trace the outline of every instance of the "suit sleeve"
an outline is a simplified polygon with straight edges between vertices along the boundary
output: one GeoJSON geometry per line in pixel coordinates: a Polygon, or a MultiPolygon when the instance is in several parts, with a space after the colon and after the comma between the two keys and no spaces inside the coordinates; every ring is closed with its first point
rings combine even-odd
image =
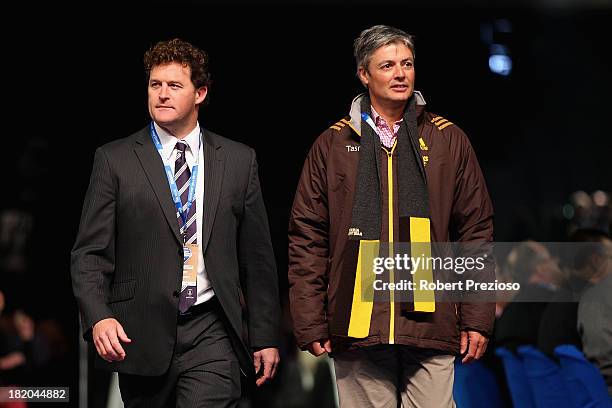
{"type": "MultiPolygon", "coordinates": [[[[489,253],[485,263],[485,268],[480,271],[474,271],[470,278],[482,282],[492,282],[495,275],[495,268],[494,259],[491,252],[491,243],[493,239],[493,209],[485,181],[474,151],[466,135],[459,129],[455,127],[452,149],[457,159],[456,170],[455,192],[451,220],[451,240],[466,244],[462,246],[462,256],[482,256],[484,251],[489,253]]],[[[478,294],[472,293],[467,301],[462,302],[460,306],[461,330],[474,330],[488,335],[492,333],[495,311],[495,304],[478,299],[478,294]]]]}
{"type": "Polygon", "coordinates": [[[91,330],[97,321],[114,316],[107,304],[110,283],[115,267],[115,190],[107,156],[100,147],[96,152],[88,189],[85,198],[77,238],[71,253],[71,273],[73,290],[81,313],[83,335],[86,340],[91,340],[91,330]]]}
{"type": "Polygon", "coordinates": [[[326,149],[321,136],[315,143],[306,158],[296,192],[289,220],[289,263],[288,274],[290,302],[294,333],[300,348],[305,349],[311,342],[330,337],[326,312],[328,277],[327,267],[329,255],[329,216],[327,192],[326,159],[326,149]]]}
{"type": "Polygon", "coordinates": [[[244,212],[239,228],[239,260],[242,279],[244,287],[248,313],[248,329],[251,348],[279,347],[280,341],[280,314],[278,280],[274,254],[270,234],[267,215],[258,177],[258,166],[255,153],[251,148],[250,170],[247,190],[245,195],[244,212]]]}

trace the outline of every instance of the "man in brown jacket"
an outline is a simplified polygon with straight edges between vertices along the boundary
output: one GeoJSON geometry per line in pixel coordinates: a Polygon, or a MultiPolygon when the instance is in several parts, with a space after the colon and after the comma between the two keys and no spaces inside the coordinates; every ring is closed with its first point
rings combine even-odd
{"type": "MultiPolygon", "coordinates": [[[[400,405],[432,408],[454,406],[452,395],[454,354],[464,354],[464,364],[480,357],[485,351],[494,320],[493,303],[437,301],[433,292],[415,290],[408,302],[389,287],[367,299],[364,289],[370,282],[362,271],[367,253],[377,252],[393,255],[394,242],[416,246],[436,242],[492,242],[493,211],[485,183],[474,152],[465,134],[450,121],[426,111],[424,98],[414,87],[414,49],[412,37],[399,29],[386,26],[375,26],[362,32],[354,45],[359,78],[368,91],[354,99],[349,114],[320,135],[309,152],[301,176],[291,212],[289,226],[289,276],[291,308],[295,335],[300,347],[317,356],[330,352],[334,361],[341,405],[349,407],[387,407],[400,405]]],[[[386,283],[397,282],[397,272],[391,269],[383,274],[386,283]]],[[[429,281],[433,279],[432,271],[422,270],[416,274],[429,281]]],[[[490,265],[482,273],[491,273],[490,265]]]]}

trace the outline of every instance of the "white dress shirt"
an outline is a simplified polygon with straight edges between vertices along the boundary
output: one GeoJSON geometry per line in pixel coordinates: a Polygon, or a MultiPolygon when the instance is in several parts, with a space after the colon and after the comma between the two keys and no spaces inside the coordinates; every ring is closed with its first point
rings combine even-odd
{"type": "MultiPolygon", "coordinates": [[[[198,163],[198,170],[195,193],[196,205],[197,241],[199,246],[198,257],[197,286],[197,298],[195,304],[199,304],[208,300],[214,296],[214,292],[206,272],[201,245],[202,241],[203,211],[203,207],[205,204],[202,199],[204,191],[204,173],[203,168],[204,160],[203,155],[204,145],[200,146],[200,128],[198,123],[196,126],[183,140],[188,146],[185,153],[187,163],[191,172],[194,164],[198,163]],[[198,159],[196,156],[197,151],[198,159]]],[[[174,173],[177,138],[166,131],[155,123],[154,124],[155,128],[159,136],[162,146],[162,158],[165,164],[168,164],[174,173]]]]}

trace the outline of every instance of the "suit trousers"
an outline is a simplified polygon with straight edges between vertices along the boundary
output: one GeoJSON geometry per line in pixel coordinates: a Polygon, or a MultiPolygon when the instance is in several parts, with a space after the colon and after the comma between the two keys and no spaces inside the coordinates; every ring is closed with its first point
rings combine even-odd
{"type": "MultiPolygon", "coordinates": [[[[196,309],[193,313],[178,316],[177,335],[173,356],[168,370],[163,376],[146,376],[119,374],[119,385],[125,408],[146,407],[176,407],[180,408],[211,407],[217,408],[236,407],[240,398],[241,391],[239,362],[234,352],[224,324],[224,318],[217,299],[215,297],[201,305],[197,305],[188,310],[196,309]]],[[[150,323],[154,324],[153,316],[150,323]]]]}
{"type": "Polygon", "coordinates": [[[454,356],[427,349],[421,349],[400,345],[379,345],[341,352],[333,356],[340,403],[340,407],[382,408],[455,408],[453,397],[454,356]]]}

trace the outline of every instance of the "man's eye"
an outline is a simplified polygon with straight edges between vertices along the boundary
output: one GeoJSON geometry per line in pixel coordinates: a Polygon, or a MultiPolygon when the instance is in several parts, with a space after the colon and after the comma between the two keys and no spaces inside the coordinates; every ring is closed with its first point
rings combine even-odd
{"type": "Polygon", "coordinates": [[[391,64],[387,63],[381,66],[383,67],[381,68],[385,69],[389,69],[391,66],[391,64]]]}
{"type": "Polygon", "coordinates": [[[151,83],[150,86],[152,88],[157,88],[159,87],[159,83],[151,83]]]}
{"type": "Polygon", "coordinates": [[[408,61],[403,64],[407,67],[412,67],[413,65],[413,63],[409,61],[408,61]]]}
{"type": "Polygon", "coordinates": [[[180,87],[180,85],[178,84],[170,84],[170,87],[173,89],[179,89],[180,87]]]}

